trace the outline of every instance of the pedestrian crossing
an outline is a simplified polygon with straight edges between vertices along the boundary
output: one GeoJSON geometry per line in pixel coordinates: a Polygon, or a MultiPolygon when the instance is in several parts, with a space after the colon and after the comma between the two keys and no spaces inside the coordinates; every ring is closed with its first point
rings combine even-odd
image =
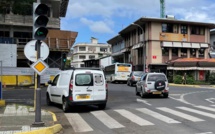
{"type": "MultiPolygon", "coordinates": [[[[201,106],[186,107],[182,106],[177,106],[179,107],[170,107],[172,108],[165,107],[147,108],[123,109],[104,110],[94,111],[88,113],[89,116],[93,116],[96,120],[93,120],[100,123],[101,123],[105,126],[110,129],[123,129],[127,127],[125,121],[136,125],[141,127],[156,126],[158,123],[158,121],[171,125],[183,124],[183,122],[198,123],[204,122],[208,120],[208,117],[212,119],[215,119],[215,108],[211,107],[201,106]],[[201,115],[198,117],[196,116],[201,115]]],[[[74,132],[93,132],[96,128],[91,124],[94,124],[94,122],[90,120],[85,120],[86,116],[87,115],[83,116],[83,113],[65,113],[65,115],[73,128],[74,132]]]]}

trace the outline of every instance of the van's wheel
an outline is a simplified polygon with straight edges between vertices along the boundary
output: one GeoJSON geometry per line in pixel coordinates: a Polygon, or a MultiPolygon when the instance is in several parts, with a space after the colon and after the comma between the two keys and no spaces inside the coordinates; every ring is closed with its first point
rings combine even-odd
{"type": "Polygon", "coordinates": [[[53,105],[53,104],[50,99],[49,94],[47,92],[46,99],[46,104],[49,106],[53,105]]]}
{"type": "Polygon", "coordinates": [[[68,112],[69,110],[69,105],[65,97],[64,96],[63,101],[62,108],[64,112],[68,112]]]}
{"type": "Polygon", "coordinates": [[[98,109],[102,110],[106,108],[106,103],[102,104],[100,104],[98,105],[98,109]]]}

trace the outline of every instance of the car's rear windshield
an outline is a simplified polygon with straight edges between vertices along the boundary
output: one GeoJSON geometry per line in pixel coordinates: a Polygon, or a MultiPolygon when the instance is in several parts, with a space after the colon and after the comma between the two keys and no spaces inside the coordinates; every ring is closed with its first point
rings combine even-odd
{"type": "Polygon", "coordinates": [[[149,75],[148,80],[149,81],[153,81],[162,80],[166,81],[166,79],[165,75],[159,74],[151,74],[153,75],[149,75]]]}
{"type": "Polygon", "coordinates": [[[93,86],[93,74],[89,74],[83,73],[85,74],[77,74],[75,77],[75,85],[78,86],[93,86]]]}
{"type": "Polygon", "coordinates": [[[140,78],[143,74],[143,72],[134,72],[133,75],[135,76],[139,76],[140,78]]]}

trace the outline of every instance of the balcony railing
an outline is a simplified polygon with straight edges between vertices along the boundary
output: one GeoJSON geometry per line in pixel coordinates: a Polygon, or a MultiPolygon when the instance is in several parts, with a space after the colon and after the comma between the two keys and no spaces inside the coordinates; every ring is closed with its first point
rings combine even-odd
{"type": "MultiPolygon", "coordinates": [[[[6,14],[7,15],[0,14],[0,24],[14,25],[19,26],[32,26],[33,22],[33,17],[31,16],[18,15],[6,14]]],[[[60,28],[60,19],[58,18],[49,18],[49,21],[47,27],[52,28],[60,28]]]]}

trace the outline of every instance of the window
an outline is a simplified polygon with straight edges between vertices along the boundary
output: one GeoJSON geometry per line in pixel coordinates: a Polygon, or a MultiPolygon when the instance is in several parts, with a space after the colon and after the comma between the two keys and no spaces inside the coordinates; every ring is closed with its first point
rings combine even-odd
{"type": "Polygon", "coordinates": [[[86,51],[86,47],[79,47],[79,51],[86,51]]]}
{"type": "Polygon", "coordinates": [[[190,50],[190,57],[196,57],[196,49],[192,48],[190,50]]]}
{"type": "Polygon", "coordinates": [[[101,47],[100,50],[100,52],[107,52],[107,48],[105,48],[101,47]]]}
{"type": "Polygon", "coordinates": [[[172,55],[174,56],[178,56],[178,48],[172,48],[172,55]]]}
{"type": "Polygon", "coordinates": [[[199,50],[199,57],[204,57],[204,54],[205,50],[206,49],[202,48],[200,49],[199,50]]]}
{"type": "Polygon", "coordinates": [[[95,55],[89,55],[89,59],[95,59],[95,55]]]}
{"type": "Polygon", "coordinates": [[[78,86],[93,86],[93,79],[92,81],[93,77],[92,74],[77,74],[75,78],[75,85],[78,86]]]}
{"type": "Polygon", "coordinates": [[[104,81],[102,75],[103,74],[95,74],[94,80],[96,85],[103,85],[104,83],[103,84],[104,81]]]}
{"type": "Polygon", "coordinates": [[[168,24],[164,23],[166,24],[162,24],[162,32],[173,33],[173,24],[168,24]]]}
{"type": "Polygon", "coordinates": [[[58,81],[59,75],[57,75],[54,79],[52,83],[52,86],[56,86],[58,81]]]}
{"type": "Polygon", "coordinates": [[[162,56],[169,56],[169,48],[163,47],[162,50],[162,56]]]}
{"type": "Polygon", "coordinates": [[[205,30],[203,27],[193,26],[191,28],[191,34],[198,35],[204,35],[205,33],[204,29],[205,30]]]}
{"type": "Polygon", "coordinates": [[[85,64],[80,64],[80,67],[85,67],[85,64]]]}
{"type": "Polygon", "coordinates": [[[185,25],[181,25],[181,34],[187,34],[187,26],[185,25]]]}
{"type": "Polygon", "coordinates": [[[181,48],[181,57],[187,57],[187,49],[189,48],[181,48]]]}
{"type": "Polygon", "coordinates": [[[80,54],[79,59],[86,59],[86,56],[85,55],[81,55],[80,54]]]}
{"type": "Polygon", "coordinates": [[[162,80],[166,81],[167,80],[165,76],[164,75],[160,75],[154,74],[156,75],[149,75],[148,80],[149,81],[153,81],[162,80]]]}

